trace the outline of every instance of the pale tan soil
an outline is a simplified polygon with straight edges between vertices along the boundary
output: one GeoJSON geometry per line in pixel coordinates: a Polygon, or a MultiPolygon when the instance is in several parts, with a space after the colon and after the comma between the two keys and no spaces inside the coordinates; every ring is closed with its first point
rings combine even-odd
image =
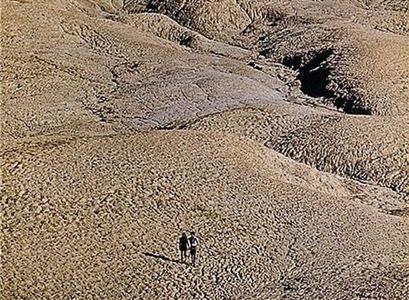
{"type": "Polygon", "coordinates": [[[58,298],[77,294],[81,299],[91,295],[106,298],[188,298],[194,293],[200,298],[298,298],[331,299],[368,294],[375,298],[387,295],[394,299],[403,299],[409,283],[405,271],[409,245],[409,230],[403,218],[384,213],[359,202],[344,182],[332,176],[308,169],[255,143],[227,135],[172,131],[120,137],[43,141],[39,144],[19,144],[5,148],[3,154],[4,186],[7,196],[3,201],[4,216],[3,231],[3,255],[7,258],[2,264],[8,275],[4,280],[4,295],[9,298],[25,297],[30,298],[41,297],[58,298]],[[201,238],[200,265],[196,268],[143,255],[148,252],[176,259],[175,242],[179,230],[191,228],[193,223],[201,238]]]}
{"type": "MultiPolygon", "coordinates": [[[[409,91],[407,87],[409,78],[409,38],[356,25],[334,23],[327,25],[306,26],[302,23],[289,24],[296,33],[288,38],[283,38],[289,31],[284,29],[278,33],[279,39],[269,39],[269,31],[261,33],[268,37],[261,43],[262,53],[282,62],[294,60],[293,67],[305,73],[314,70],[318,75],[320,70],[326,75],[322,80],[322,89],[328,90],[324,93],[336,99],[333,101],[348,112],[378,115],[403,115],[408,113],[408,105],[409,91]]],[[[260,36],[259,32],[254,36],[260,36]]],[[[281,26],[288,26],[288,23],[281,26]]]]}
{"type": "Polygon", "coordinates": [[[408,126],[409,122],[408,118],[351,117],[347,118],[335,115],[301,115],[298,110],[285,110],[237,110],[209,116],[191,124],[187,124],[185,128],[209,131],[217,130],[222,132],[233,133],[248,137],[296,160],[315,167],[320,170],[337,174],[378,185],[388,187],[409,196],[409,133],[408,126]]]}
{"type": "Polygon", "coordinates": [[[1,2],[1,190],[1,296],[5,299],[263,299],[404,299],[409,292],[409,142],[409,68],[408,1],[210,0],[115,0],[22,0],[1,2]],[[177,262],[177,240],[181,230],[197,230],[201,243],[197,268],[177,262]]]}
{"type": "Polygon", "coordinates": [[[251,105],[257,107],[261,105],[283,99],[283,95],[276,91],[277,87],[286,88],[281,81],[251,68],[245,63],[211,54],[205,56],[188,51],[177,43],[173,43],[140,33],[136,28],[101,18],[91,19],[84,14],[63,11],[49,16],[41,5],[27,6],[11,1],[10,13],[2,20],[8,33],[3,37],[5,65],[8,72],[3,75],[4,93],[7,99],[3,107],[4,117],[2,135],[8,137],[15,138],[65,132],[80,134],[109,133],[162,126],[180,120],[188,120],[223,110],[251,105]],[[43,31],[30,25],[36,22],[44,26],[43,31]],[[21,23],[14,22],[18,16],[26,20],[21,23]],[[26,51],[23,47],[29,47],[32,51],[26,51]],[[45,44],[38,43],[41,39],[45,44]],[[16,38],[25,40],[20,42],[16,38]]]}
{"type": "Polygon", "coordinates": [[[323,85],[340,100],[338,105],[354,111],[364,111],[371,114],[384,115],[406,114],[409,110],[408,100],[409,96],[408,82],[409,74],[409,1],[335,1],[331,0],[317,1],[300,0],[272,1],[233,0],[213,1],[202,0],[194,1],[166,0],[158,2],[142,0],[136,1],[124,1],[129,12],[153,11],[165,13],[183,24],[208,36],[256,50],[281,62],[290,57],[300,57],[305,64],[316,57],[316,52],[330,51],[331,56],[318,59],[318,63],[314,68],[319,67],[329,72],[323,85]]]}

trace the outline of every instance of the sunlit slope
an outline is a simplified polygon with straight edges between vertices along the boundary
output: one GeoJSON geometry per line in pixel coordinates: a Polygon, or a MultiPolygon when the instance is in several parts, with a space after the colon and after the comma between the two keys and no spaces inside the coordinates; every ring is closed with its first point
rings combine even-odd
{"type": "Polygon", "coordinates": [[[108,299],[140,297],[165,299],[177,296],[185,300],[195,294],[201,298],[249,298],[270,299],[274,297],[340,299],[366,291],[375,298],[385,295],[394,299],[403,299],[408,282],[404,270],[408,246],[408,228],[403,218],[382,212],[361,202],[343,181],[307,168],[252,142],[223,134],[198,133],[186,131],[171,131],[124,136],[66,140],[46,140],[37,144],[8,146],[3,151],[4,184],[3,213],[3,248],[4,296],[9,299],[21,297],[59,298],[76,295],[82,298],[90,296],[108,299]],[[177,259],[176,243],[178,232],[192,228],[201,234],[200,265],[196,268],[168,260],[177,259]],[[165,258],[154,258],[146,254],[160,255],[165,258]]]}

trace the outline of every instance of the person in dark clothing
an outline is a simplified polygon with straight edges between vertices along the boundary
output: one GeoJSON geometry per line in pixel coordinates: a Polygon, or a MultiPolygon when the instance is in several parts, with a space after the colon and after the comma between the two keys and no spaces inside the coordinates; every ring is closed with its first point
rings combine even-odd
{"type": "Polygon", "coordinates": [[[199,244],[199,241],[197,237],[196,237],[194,232],[191,232],[191,237],[189,238],[190,250],[192,264],[195,265],[196,261],[197,252],[197,248],[199,244]]]}
{"type": "Polygon", "coordinates": [[[186,257],[186,253],[188,248],[188,238],[186,234],[187,233],[182,233],[182,235],[179,240],[179,248],[181,255],[181,260],[185,261],[186,257]]]}

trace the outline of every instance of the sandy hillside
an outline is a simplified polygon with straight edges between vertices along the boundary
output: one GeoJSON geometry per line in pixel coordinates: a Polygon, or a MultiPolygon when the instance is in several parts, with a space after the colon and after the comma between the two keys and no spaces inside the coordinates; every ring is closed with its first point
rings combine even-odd
{"type": "Polygon", "coordinates": [[[1,2],[1,191],[1,294],[4,299],[227,299],[405,299],[409,293],[409,9],[408,1],[262,0],[166,0],[69,0],[22,0],[1,2]],[[178,261],[177,240],[181,231],[195,229],[201,241],[197,267],[178,261]]]}

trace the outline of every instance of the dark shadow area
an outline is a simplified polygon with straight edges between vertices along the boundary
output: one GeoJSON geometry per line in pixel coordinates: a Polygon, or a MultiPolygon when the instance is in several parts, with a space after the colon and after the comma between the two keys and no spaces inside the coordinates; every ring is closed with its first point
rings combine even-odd
{"type": "Polygon", "coordinates": [[[146,7],[149,11],[153,11],[156,12],[159,8],[160,4],[161,4],[159,0],[152,0],[147,3],[146,7]]]}
{"type": "Polygon", "coordinates": [[[409,216],[409,208],[404,208],[400,209],[395,209],[389,210],[389,214],[394,215],[392,216],[397,216],[402,217],[409,216]]]}
{"type": "Polygon", "coordinates": [[[325,49],[311,54],[309,59],[307,55],[298,55],[291,57],[285,57],[282,63],[286,66],[299,71],[298,79],[301,81],[301,88],[304,93],[312,97],[316,97],[335,98],[335,94],[326,88],[329,83],[330,70],[328,66],[327,59],[333,54],[333,50],[329,49],[325,49]]]}
{"type": "Polygon", "coordinates": [[[181,38],[180,39],[179,43],[182,47],[183,46],[191,48],[193,41],[193,37],[187,34],[183,34],[181,38]]]}
{"type": "Polygon", "coordinates": [[[170,258],[163,255],[151,253],[145,252],[141,254],[152,258],[161,260],[175,263],[186,264],[186,262],[180,261],[182,260],[174,259],[170,258]]]}
{"type": "Polygon", "coordinates": [[[321,49],[321,50],[306,54],[298,54],[294,56],[288,56],[283,59],[282,64],[299,72],[297,78],[301,83],[301,89],[304,94],[316,98],[322,97],[332,100],[335,106],[339,109],[341,108],[345,113],[370,115],[371,114],[370,110],[355,106],[356,101],[353,95],[346,97],[340,97],[336,95],[334,91],[330,90],[328,87],[330,83],[329,79],[331,70],[328,61],[329,57],[335,52],[331,49],[321,49]]]}
{"type": "Polygon", "coordinates": [[[262,56],[268,57],[270,53],[272,50],[272,48],[267,48],[259,52],[259,55],[262,56]]]}
{"type": "Polygon", "coordinates": [[[335,104],[337,108],[342,108],[345,113],[354,114],[366,115],[370,115],[372,114],[370,110],[361,107],[357,107],[355,104],[356,102],[352,96],[348,99],[340,97],[339,97],[335,99],[335,104]]]}

